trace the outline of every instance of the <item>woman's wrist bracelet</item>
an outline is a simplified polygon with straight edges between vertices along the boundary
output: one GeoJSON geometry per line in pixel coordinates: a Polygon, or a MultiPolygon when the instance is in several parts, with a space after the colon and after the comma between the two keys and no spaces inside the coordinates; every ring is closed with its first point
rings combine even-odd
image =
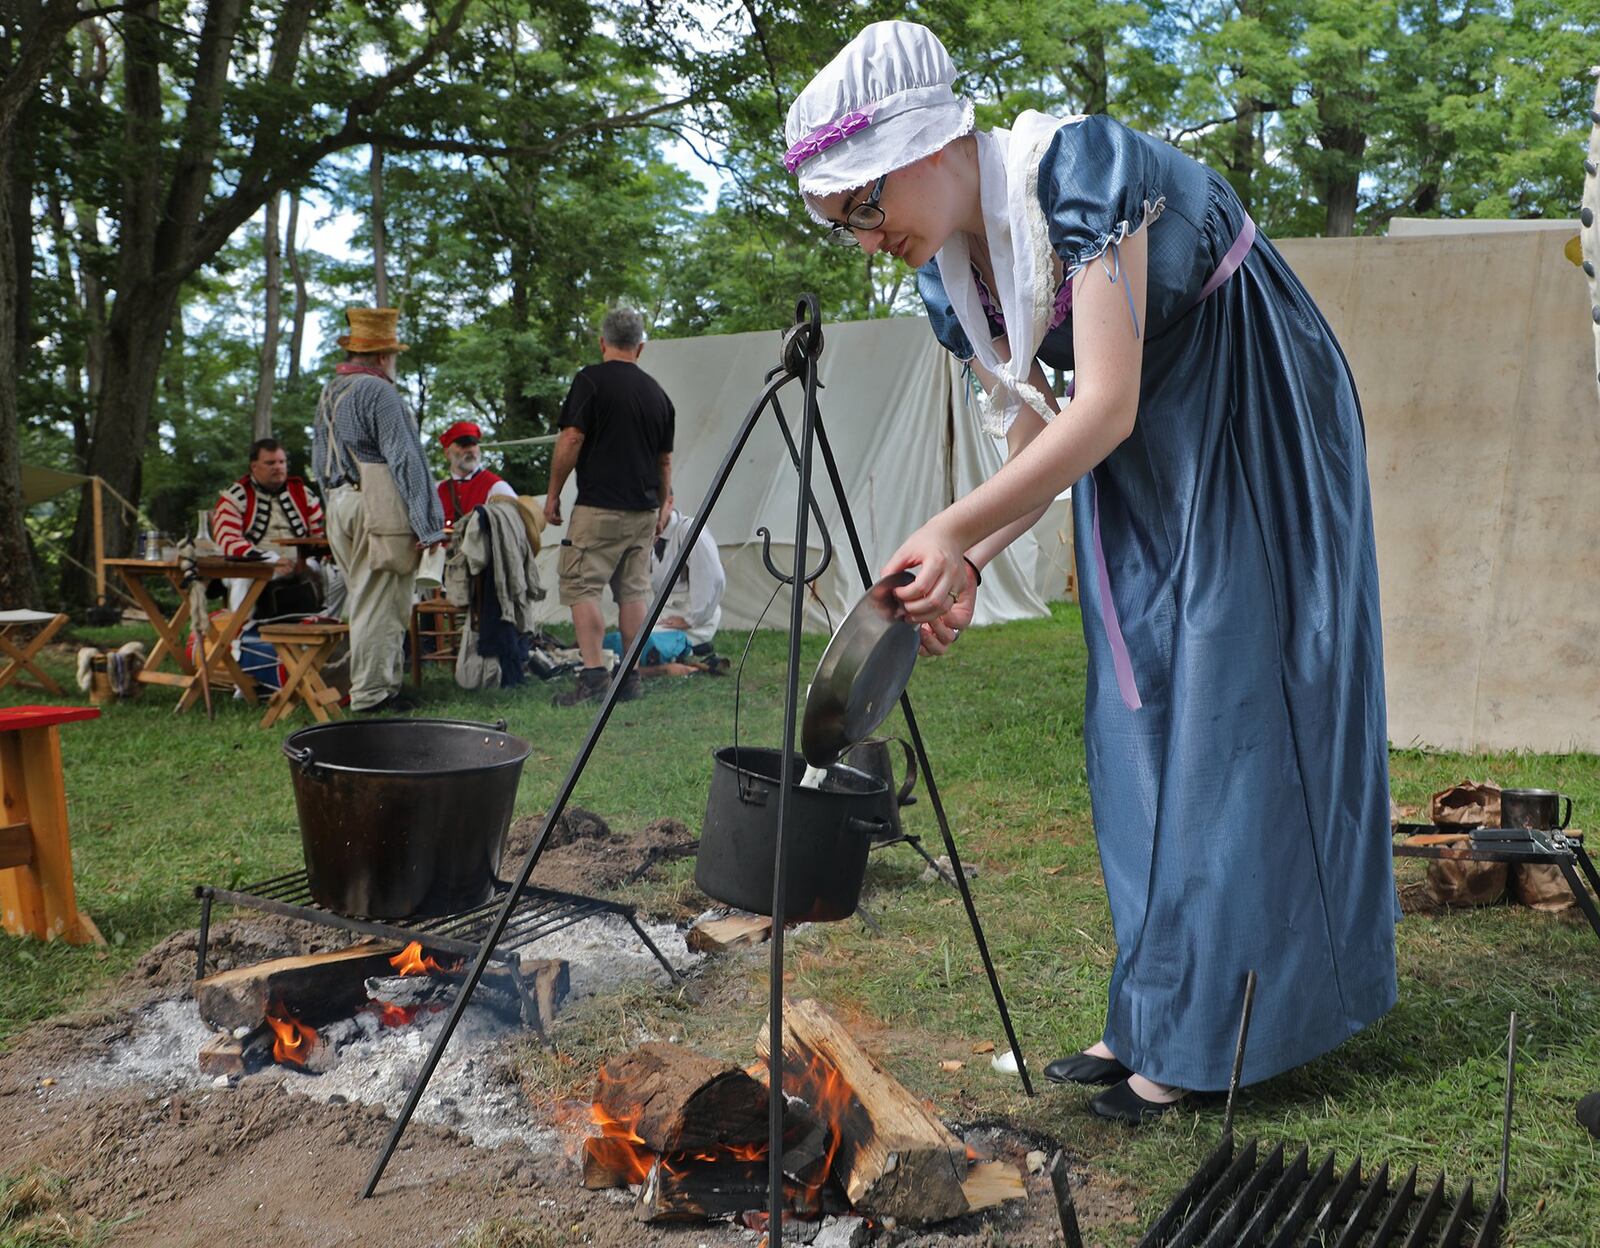
{"type": "Polygon", "coordinates": [[[963,555],[964,561],[971,570],[974,578],[974,588],[981,586],[981,574],[980,570],[976,564],[970,557],[963,555]]]}

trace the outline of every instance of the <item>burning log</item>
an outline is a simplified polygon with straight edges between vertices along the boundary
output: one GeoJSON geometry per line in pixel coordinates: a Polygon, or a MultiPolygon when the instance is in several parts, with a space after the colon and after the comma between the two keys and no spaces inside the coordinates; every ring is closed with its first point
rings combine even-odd
{"type": "Polygon", "coordinates": [[[317,954],[277,959],[217,973],[194,982],[193,991],[200,1014],[208,1024],[231,1032],[240,1027],[253,1029],[265,1023],[269,1005],[280,1000],[290,1012],[311,1024],[349,1014],[367,1000],[366,977],[385,972],[397,946],[363,943],[346,949],[317,954]]]}
{"type": "Polygon", "coordinates": [[[758,1142],[766,1138],[767,1090],[737,1066],[695,1053],[681,1046],[660,1042],[646,1044],[619,1058],[607,1062],[599,1071],[594,1099],[596,1122],[628,1122],[634,1137],[657,1153],[689,1152],[758,1142]]]}
{"type": "Polygon", "coordinates": [[[199,1048],[198,1065],[201,1073],[210,1076],[224,1075],[241,1076],[246,1073],[245,1046],[243,1042],[235,1039],[229,1034],[224,1033],[214,1037],[199,1048]]]}
{"type": "MultiPolygon", "coordinates": [[[[867,1214],[893,1217],[906,1224],[919,1225],[942,1220],[967,1212],[968,1203],[962,1187],[969,1173],[965,1146],[924,1105],[862,1050],[846,1031],[813,1001],[786,1004],[783,1061],[786,1091],[801,1097],[836,1128],[840,1139],[831,1166],[855,1208],[867,1214]]],[[[767,1057],[765,1026],[757,1042],[760,1053],[767,1057]]]]}
{"type": "Polygon", "coordinates": [[[607,1136],[594,1136],[584,1140],[581,1187],[591,1190],[621,1188],[643,1183],[652,1165],[651,1155],[626,1140],[607,1136]]]}
{"type": "Polygon", "coordinates": [[[742,1160],[727,1157],[718,1159],[677,1162],[670,1158],[659,1158],[651,1168],[641,1188],[635,1211],[640,1220],[648,1223],[698,1221],[766,1207],[768,1200],[768,1169],[764,1159],[742,1160]]]}

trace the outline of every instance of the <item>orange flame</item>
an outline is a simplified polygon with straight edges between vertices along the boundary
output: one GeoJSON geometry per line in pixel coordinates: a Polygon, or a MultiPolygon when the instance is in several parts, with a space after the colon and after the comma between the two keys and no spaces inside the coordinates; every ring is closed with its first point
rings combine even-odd
{"type": "Polygon", "coordinates": [[[417,1006],[403,1007],[384,1001],[374,999],[370,1003],[372,1010],[377,1016],[381,1024],[386,1027],[398,1027],[407,1025],[413,1021],[421,1007],[417,1006]]]}
{"type": "Polygon", "coordinates": [[[589,1119],[600,1131],[599,1138],[586,1141],[586,1148],[610,1169],[624,1176],[630,1185],[645,1182],[656,1156],[635,1129],[644,1107],[636,1107],[621,1118],[614,1118],[597,1102],[589,1106],[589,1119]]]}
{"type": "Polygon", "coordinates": [[[316,1031],[293,1017],[281,1003],[275,1003],[268,1010],[266,1020],[275,1035],[272,1052],[275,1061],[285,1065],[304,1066],[308,1056],[318,1043],[318,1037],[316,1031]]]}
{"type": "Polygon", "coordinates": [[[447,975],[459,970],[462,962],[459,960],[447,967],[440,964],[430,955],[424,957],[420,941],[412,941],[401,952],[390,959],[391,965],[400,976],[430,974],[447,975]]]}

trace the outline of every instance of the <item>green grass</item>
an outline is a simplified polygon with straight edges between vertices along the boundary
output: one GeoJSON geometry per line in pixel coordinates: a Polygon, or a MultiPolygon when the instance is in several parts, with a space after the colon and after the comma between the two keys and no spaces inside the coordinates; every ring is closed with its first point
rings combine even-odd
{"type": "MultiPolygon", "coordinates": [[[[1381,1162],[1491,1181],[1497,1161],[1506,1012],[1516,1008],[1523,1025],[1513,1172],[1514,1242],[1567,1248],[1600,1243],[1599,1147],[1573,1121],[1573,1102],[1600,1083],[1600,947],[1586,927],[1512,906],[1408,918],[1400,927],[1401,1004],[1384,1020],[1325,1058],[1245,1093],[1239,1112],[1242,1132],[1381,1162]]],[[[1093,842],[1081,731],[1084,658],[1076,608],[1057,607],[1054,618],[971,632],[949,659],[921,666],[912,686],[920,721],[963,854],[982,868],[974,891],[1024,1048],[1035,1068],[1098,1035],[1113,947],[1093,842]]],[[[198,712],[174,718],[172,691],[150,688],[143,700],[62,730],[80,901],[113,943],[106,951],[0,940],[0,1043],[28,1021],[67,1010],[171,931],[195,925],[194,883],[240,884],[298,865],[301,853],[280,732],[258,729],[259,712],[224,700],[212,725],[198,712]]],[[[866,902],[885,930],[876,936],[859,923],[811,926],[790,937],[791,995],[815,995],[855,1022],[897,1075],[955,1119],[1003,1115],[1053,1135],[1137,1192],[1140,1220],[1094,1232],[1100,1243],[1128,1243],[1216,1141],[1217,1112],[1181,1112],[1139,1133],[1099,1125],[1084,1112],[1085,1093],[1044,1086],[1031,1101],[971,1050],[985,1040],[1004,1043],[963,913],[946,887],[918,882],[919,860],[903,848],[874,856],[866,902]],[[965,1059],[962,1071],[942,1073],[939,1058],[965,1059]]],[[[713,748],[732,742],[734,681],[651,681],[647,699],[619,707],[574,797],[624,829],[667,815],[699,827],[713,748]]],[[[746,1057],[765,1008],[765,961],[751,957],[724,967],[716,1011],[697,1009],[691,997],[638,991],[579,1008],[562,1026],[563,1054],[528,1054],[524,1081],[543,1092],[578,1087],[599,1058],[647,1030],[746,1057]]],[[[519,814],[542,809],[556,790],[589,723],[588,713],[551,708],[547,685],[467,697],[439,670],[429,673],[426,714],[499,720],[534,744],[519,795],[519,814]]],[[[1394,798],[1408,805],[1463,777],[1558,787],[1574,795],[1578,818],[1600,807],[1600,760],[1592,756],[1468,755],[1406,750],[1392,752],[1394,798]]],[[[784,638],[770,631],[756,637],[745,676],[740,739],[767,746],[780,739],[784,638]]],[[[667,881],[638,885],[631,896],[648,903],[686,894],[693,863],[677,863],[667,881]]],[[[909,829],[938,839],[927,797],[907,811],[909,829]]],[[[821,654],[822,638],[805,639],[806,671],[821,654]]],[[[1420,864],[1403,863],[1401,879],[1419,878],[1420,864]]]]}

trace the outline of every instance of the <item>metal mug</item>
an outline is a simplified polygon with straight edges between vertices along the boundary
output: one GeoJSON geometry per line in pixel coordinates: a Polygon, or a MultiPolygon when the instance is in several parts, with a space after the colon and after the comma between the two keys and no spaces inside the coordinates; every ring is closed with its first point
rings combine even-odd
{"type": "Polygon", "coordinates": [[[887,784],[889,792],[882,812],[891,826],[885,839],[896,839],[903,835],[899,809],[915,803],[916,799],[911,793],[919,776],[913,747],[904,738],[876,737],[862,740],[846,750],[842,761],[849,766],[881,779],[887,784]],[[904,777],[897,792],[892,745],[899,744],[904,753],[904,777]]]}
{"type": "Polygon", "coordinates": [[[1551,830],[1565,829],[1570,821],[1572,809],[1572,798],[1556,791],[1540,789],[1502,789],[1501,794],[1501,826],[1508,828],[1551,830]],[[1566,803],[1564,815],[1560,809],[1563,799],[1566,803]]]}

